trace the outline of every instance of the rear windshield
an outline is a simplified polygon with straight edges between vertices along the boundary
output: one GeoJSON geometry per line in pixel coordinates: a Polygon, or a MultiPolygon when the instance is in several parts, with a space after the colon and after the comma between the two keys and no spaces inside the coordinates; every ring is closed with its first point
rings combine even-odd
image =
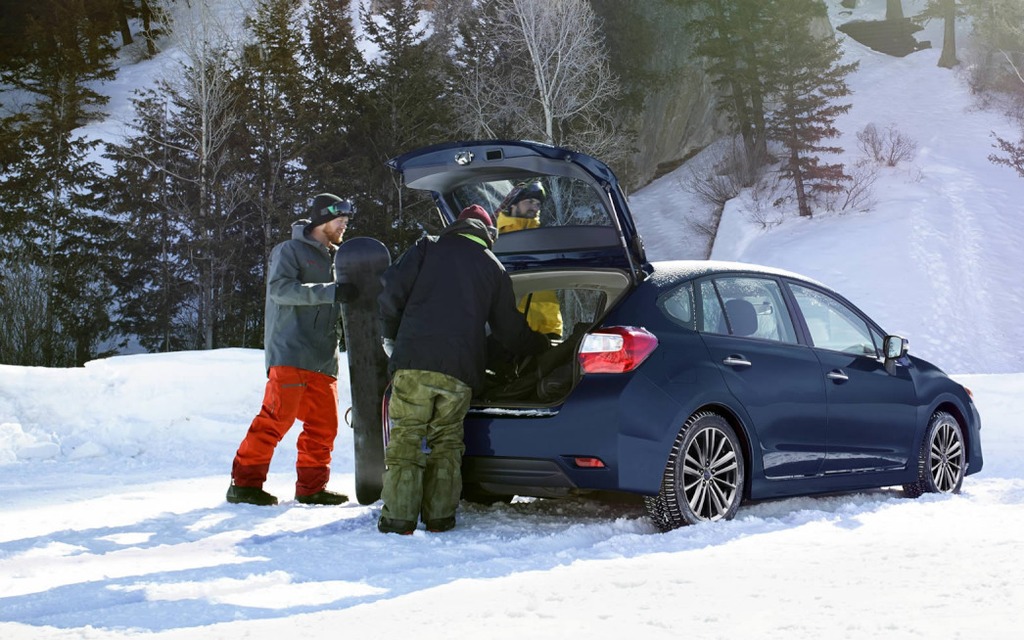
{"type": "Polygon", "coordinates": [[[582,226],[615,227],[615,222],[609,208],[609,201],[604,193],[583,180],[564,176],[536,176],[522,180],[511,180],[505,179],[468,183],[457,188],[447,195],[454,211],[459,211],[472,204],[482,205],[498,223],[498,218],[507,219],[511,206],[502,206],[508,195],[518,187],[530,193],[536,193],[538,187],[543,194],[538,215],[533,222],[527,223],[522,220],[507,221],[514,224],[502,231],[530,229],[540,227],[577,227],[582,226]]]}

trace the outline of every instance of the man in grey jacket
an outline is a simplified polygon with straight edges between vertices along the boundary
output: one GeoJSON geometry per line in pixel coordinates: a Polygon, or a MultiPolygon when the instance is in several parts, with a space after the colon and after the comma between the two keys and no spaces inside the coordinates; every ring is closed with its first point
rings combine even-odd
{"type": "Polygon", "coordinates": [[[339,367],[340,310],[342,302],[348,302],[357,295],[355,287],[341,278],[336,278],[334,256],[355,211],[353,203],[324,192],[314,197],[310,220],[301,220],[292,228],[292,238],[277,245],[271,253],[267,280],[264,347],[268,380],[261,410],[252,423],[234,458],[227,502],[261,505],[277,505],[277,498],[262,489],[275,448],[297,419],[302,421],[302,431],[297,440],[297,476],[295,498],[299,503],[333,505],[347,503],[347,496],[325,489],[329,479],[331,455],[338,428],[337,378],[339,367]]]}

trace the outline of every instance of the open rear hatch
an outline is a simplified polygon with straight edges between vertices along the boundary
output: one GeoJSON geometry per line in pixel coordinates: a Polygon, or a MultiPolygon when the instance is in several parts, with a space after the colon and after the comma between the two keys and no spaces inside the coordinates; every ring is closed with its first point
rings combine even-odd
{"type": "Polygon", "coordinates": [[[547,198],[542,209],[539,227],[500,235],[493,250],[511,274],[524,269],[607,268],[622,270],[633,283],[641,279],[647,262],[643,245],[616,178],[606,165],[590,156],[539,143],[520,141],[471,141],[437,145],[416,150],[392,159],[387,164],[401,174],[406,188],[430,192],[443,220],[451,224],[466,205],[479,204],[496,217],[500,203],[518,183],[537,180],[546,188],[547,198]]]}
{"type": "Polygon", "coordinates": [[[539,143],[520,141],[472,141],[441,144],[416,150],[389,160],[388,165],[401,174],[405,187],[430,193],[444,223],[451,224],[465,206],[480,204],[495,220],[507,195],[520,184],[540,183],[545,194],[538,227],[500,233],[492,249],[512,277],[518,300],[536,291],[555,292],[559,304],[563,329],[550,353],[520,362],[505,355],[496,343],[489,357],[487,389],[474,402],[474,410],[501,407],[513,410],[557,405],[580,379],[576,353],[585,333],[597,326],[608,311],[642,279],[649,268],[642,242],[615,175],[605,164],[587,155],[539,143]]]}

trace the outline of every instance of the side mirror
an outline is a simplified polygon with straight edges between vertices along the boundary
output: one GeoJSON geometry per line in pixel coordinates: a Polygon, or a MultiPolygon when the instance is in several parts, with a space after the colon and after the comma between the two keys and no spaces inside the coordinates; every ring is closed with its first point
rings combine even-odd
{"type": "Polygon", "coordinates": [[[892,373],[897,361],[902,358],[908,353],[909,343],[907,339],[897,335],[887,335],[883,341],[883,351],[886,370],[892,373]]]}
{"type": "Polygon", "coordinates": [[[885,359],[889,360],[901,358],[907,354],[909,345],[909,341],[905,338],[895,335],[889,335],[884,338],[883,345],[883,350],[885,359]]]}

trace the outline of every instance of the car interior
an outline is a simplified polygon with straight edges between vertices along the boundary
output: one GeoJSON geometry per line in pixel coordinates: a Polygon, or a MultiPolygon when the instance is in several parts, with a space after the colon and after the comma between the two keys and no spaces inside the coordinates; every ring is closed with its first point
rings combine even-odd
{"type": "Polygon", "coordinates": [[[559,302],[563,325],[563,335],[552,340],[552,349],[537,357],[514,358],[494,340],[490,340],[485,389],[474,401],[475,406],[523,407],[554,404],[562,400],[572,389],[579,375],[576,359],[576,349],[583,338],[629,290],[629,279],[622,272],[614,270],[575,270],[568,272],[519,272],[512,274],[513,286],[518,300],[532,292],[543,291],[554,291],[559,302]]]}

